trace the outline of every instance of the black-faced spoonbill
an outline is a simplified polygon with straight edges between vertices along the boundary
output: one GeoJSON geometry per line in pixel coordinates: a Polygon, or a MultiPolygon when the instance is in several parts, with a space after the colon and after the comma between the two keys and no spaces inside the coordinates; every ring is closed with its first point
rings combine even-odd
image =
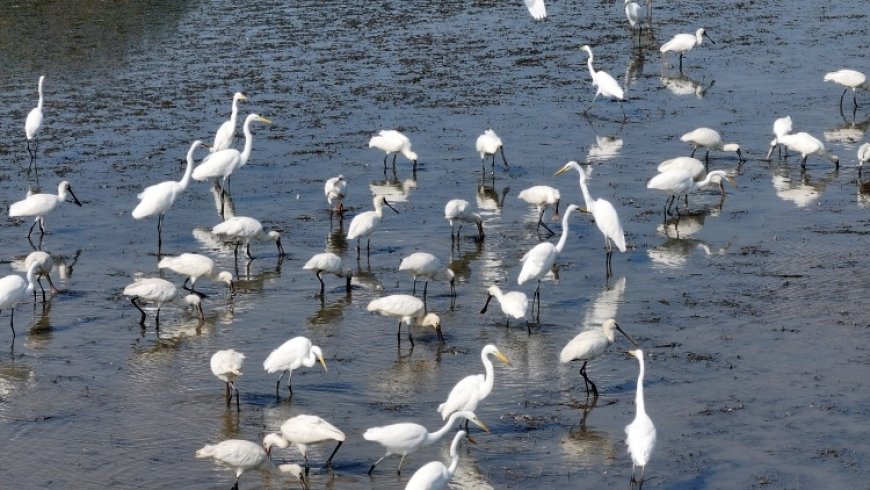
{"type": "Polygon", "coordinates": [[[587,395],[591,386],[593,394],[597,397],[598,393],[597,387],[589,378],[586,372],[586,366],[588,362],[601,356],[615,340],[615,333],[618,329],[633,345],[637,346],[636,342],[624,332],[613,318],[604,321],[600,328],[596,327],[582,331],[564,346],[560,354],[560,363],[568,363],[574,361],[583,361],[580,372],[584,379],[587,395]]]}
{"type": "Polygon", "coordinates": [[[712,44],[716,44],[706,33],[704,28],[699,28],[695,34],[685,33],[681,33],[676,35],[670,40],[660,47],[660,52],[666,55],[667,52],[679,52],[679,70],[682,74],[682,64],[683,54],[702,44],[703,37],[706,37],[712,44]]]}
{"type": "Polygon", "coordinates": [[[29,239],[36,224],[39,224],[41,235],[45,234],[44,223],[45,216],[52,212],[59,204],[66,201],[67,193],[73,198],[73,202],[81,208],[81,203],[74,194],[68,181],[62,181],[58,186],[58,194],[37,193],[28,195],[25,199],[11,204],[9,208],[9,217],[35,217],[33,225],[29,228],[28,239],[29,239]]]}
{"type": "Polygon", "coordinates": [[[237,410],[239,409],[239,393],[234,383],[237,377],[242,375],[242,370],[245,355],[232,349],[216,351],[210,358],[210,367],[213,374],[226,383],[226,394],[225,396],[228,408],[234,394],[235,394],[237,410]]]}

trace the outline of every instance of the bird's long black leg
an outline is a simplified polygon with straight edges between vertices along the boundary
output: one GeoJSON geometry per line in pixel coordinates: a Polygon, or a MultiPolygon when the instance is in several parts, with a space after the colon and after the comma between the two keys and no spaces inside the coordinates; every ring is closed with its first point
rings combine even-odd
{"type": "Polygon", "coordinates": [[[140,324],[144,325],[146,318],[146,314],[144,310],[142,309],[138,303],[138,296],[135,296],[131,298],[131,302],[137,309],[141,313],[140,324]]]}
{"type": "Polygon", "coordinates": [[[337,445],[327,460],[325,464],[325,466],[331,468],[332,466],[332,462],[333,458],[343,443],[343,441],[338,441],[337,445]]]}

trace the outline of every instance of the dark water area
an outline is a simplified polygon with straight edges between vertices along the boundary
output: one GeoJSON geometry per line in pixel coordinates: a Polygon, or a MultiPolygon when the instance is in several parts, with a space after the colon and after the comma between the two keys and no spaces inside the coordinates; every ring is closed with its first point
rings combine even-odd
{"type": "MultiPolygon", "coordinates": [[[[535,23],[520,2],[467,0],[439,2],[39,2],[7,4],[0,24],[0,66],[5,115],[0,121],[0,199],[4,209],[35,185],[50,193],[68,179],[83,207],[64,205],[47,217],[43,248],[64,263],[55,280],[62,292],[47,303],[26,301],[16,309],[14,344],[4,311],[0,320],[0,400],[0,488],[225,488],[234,482],[230,471],[194,457],[195,449],[230,437],[257,441],[295,414],[319,414],[349,436],[336,457],[334,475],[318,468],[332,446],[313,446],[311,488],[403,488],[413,471],[432,459],[447,460],[450,437],[408,456],[402,476],[395,475],[398,456],[383,461],[370,479],[365,471],[384,451],[361,437],[367,427],[414,420],[434,430],[442,425],[436,409],[459,378],[484,371],[478,353],[494,342],[513,362],[495,367],[495,389],[476,411],[492,430],[465,447],[451,488],[597,488],[627,485],[632,471],[622,429],[633,419],[637,366],[623,338],[587,367],[601,394],[592,407],[576,364],[559,364],[559,350],[579,332],[612,317],[643,346],[647,357],[646,407],[658,430],[658,443],[646,471],[645,488],[865,488],[868,476],[868,373],[870,186],[858,176],[856,153],[870,122],[868,93],[859,93],[854,117],[849,92],[839,113],[840,86],[821,81],[825,73],[846,67],[868,73],[865,2],[655,2],[651,29],[632,37],[619,2],[548,2],[549,19],[535,23]],[[210,184],[193,182],[165,217],[163,253],[202,252],[240,276],[235,293],[203,279],[205,321],[171,306],[162,311],[159,335],[150,314],[143,331],[138,313],[120,291],[137,276],[157,276],[156,219],[134,220],[130,214],[143,187],[182,176],[186,151],[195,138],[210,142],[236,91],[247,93],[239,118],[256,111],[275,124],[255,127],[252,158],[232,179],[232,207],[281,232],[288,256],[280,260],[272,244],[253,244],[254,261],[234,266],[233,252],[207,232],[220,221],[210,184]],[[560,188],[563,205],[582,202],[575,174],[552,176],[568,159],[591,165],[590,192],[615,204],[630,248],[613,256],[614,277],[605,278],[602,236],[587,215],[571,218],[568,244],[557,260],[558,273],[542,282],[541,324],[506,328],[497,306],[480,315],[489,285],[532,293],[534,284],[516,285],[522,255],[540,241],[559,238],[535,231],[535,211],[516,197],[523,188],[541,184],[560,188]],[[645,188],[660,161],[691,152],[679,136],[703,125],[740,144],[748,160],[741,165],[733,154],[711,153],[710,167],[730,171],[738,186],[690,196],[690,215],[663,223],[664,194],[645,188]],[[454,301],[444,283],[429,284],[428,309],[440,314],[447,343],[441,350],[433,332],[415,328],[416,348],[396,347],[395,321],[366,312],[368,301],[386,294],[411,293],[411,277],[397,270],[402,256],[423,250],[449,261],[459,280],[454,301]],[[269,351],[300,334],[322,347],[329,369],[295,370],[293,403],[274,397],[275,377],[260,368],[269,351]],[[803,173],[797,156],[765,162],[773,119],[787,115],[840,158],[840,168],[811,156],[803,173]],[[373,193],[385,193],[400,213],[387,212],[366,261],[344,237],[352,215],[370,209],[373,193]],[[208,370],[211,353],[231,347],[246,354],[239,412],[225,408],[222,383],[208,370]],[[382,168],[383,153],[367,147],[370,136],[387,127],[404,131],[420,158],[416,174],[400,155],[395,174],[382,168]],[[596,65],[627,85],[626,122],[617,103],[601,99],[584,115],[593,96],[582,45],[592,45],[596,65]],[[323,250],[335,251],[358,273],[348,296],[341,280],[328,276],[324,301],[316,297],[319,283],[302,265],[323,250]],[[467,199],[483,219],[487,239],[477,244],[469,228],[453,248],[442,208],[452,198],[467,199]],[[45,119],[34,172],[29,172],[23,121],[36,103],[38,77],[45,74],[45,119]],[[681,77],[674,56],[665,61],[657,49],[674,34],[704,27],[717,44],[705,43],[685,55],[681,77]],[[482,171],[474,141],[488,127],[502,136],[511,170],[482,171]],[[348,179],[347,218],[331,222],[322,183],[340,172],[348,179]]],[[[0,261],[16,268],[32,249],[25,236],[32,222],[8,218],[0,229],[0,261]]],[[[264,470],[243,475],[241,488],[299,488],[293,479],[264,470]]],[[[288,448],[275,456],[298,463],[298,451],[288,448]]]]}

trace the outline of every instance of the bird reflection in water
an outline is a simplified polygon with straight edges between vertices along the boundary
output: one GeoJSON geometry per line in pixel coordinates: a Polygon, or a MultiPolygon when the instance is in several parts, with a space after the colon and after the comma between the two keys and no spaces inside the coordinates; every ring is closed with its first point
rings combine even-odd
{"type": "Polygon", "coordinates": [[[647,251],[649,257],[657,265],[670,268],[678,268],[683,267],[694,250],[701,249],[708,256],[724,253],[730,244],[726,245],[715,252],[706,242],[691,238],[703,228],[706,218],[711,215],[716,216],[721,212],[722,200],[720,204],[713,208],[704,211],[681,215],[666,221],[657,227],[657,233],[667,238],[663,243],[647,251]]]}
{"type": "Polygon", "coordinates": [[[698,81],[681,74],[673,75],[663,72],[660,78],[661,85],[673,94],[677,96],[694,95],[699,99],[703,99],[709,89],[714,86],[716,80],[712,80],[708,83],[705,81],[698,81]]]}
{"type": "Polygon", "coordinates": [[[567,433],[562,437],[561,444],[564,459],[573,465],[585,468],[607,467],[615,461],[619,453],[616,442],[612,438],[613,434],[607,432],[593,430],[588,427],[588,417],[597,404],[598,398],[594,397],[590,402],[579,405],[581,412],[581,417],[578,425],[571,427],[567,433]]]}
{"type": "Polygon", "coordinates": [[[793,203],[797,207],[805,207],[817,201],[828,184],[836,180],[840,170],[835,169],[820,177],[811,179],[805,169],[800,169],[800,175],[798,179],[792,179],[792,169],[785,165],[775,165],[771,167],[772,172],[771,177],[773,186],[777,196],[784,201],[793,203]]]}
{"type": "Polygon", "coordinates": [[[510,191],[510,187],[506,186],[502,189],[500,194],[496,187],[494,174],[490,181],[484,173],[477,187],[476,198],[478,209],[483,213],[487,213],[493,215],[500,215],[506,197],[510,191]]]}
{"type": "Polygon", "coordinates": [[[403,203],[408,201],[411,191],[417,188],[416,178],[401,181],[395,178],[388,180],[379,180],[371,181],[369,185],[373,196],[384,196],[388,202],[392,204],[399,203],[403,203]]]}
{"type": "Polygon", "coordinates": [[[865,209],[870,208],[870,180],[862,180],[860,177],[857,182],[858,191],[857,194],[857,202],[860,207],[865,209]]]}
{"type": "Polygon", "coordinates": [[[590,119],[586,117],[587,122],[595,135],[596,143],[590,146],[587,153],[587,163],[603,163],[618,156],[624,144],[623,139],[617,135],[611,135],[599,136],[598,132],[590,119]]]}
{"type": "Polygon", "coordinates": [[[370,392],[373,396],[372,399],[388,401],[389,404],[398,403],[415,403],[419,396],[430,390],[438,376],[442,353],[440,349],[435,349],[433,357],[426,359],[419,356],[412,358],[413,347],[406,355],[400,355],[386,371],[371,376],[370,392]]]}
{"type": "Polygon", "coordinates": [[[863,138],[870,124],[870,118],[862,122],[849,121],[844,118],[844,123],[837,127],[826,130],[822,133],[825,141],[835,143],[850,145],[860,142],[863,138]]]}

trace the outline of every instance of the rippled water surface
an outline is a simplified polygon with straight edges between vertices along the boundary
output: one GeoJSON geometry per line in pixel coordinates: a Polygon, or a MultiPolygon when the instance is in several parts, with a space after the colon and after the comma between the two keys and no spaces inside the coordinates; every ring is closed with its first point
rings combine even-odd
{"type": "MultiPolygon", "coordinates": [[[[598,488],[627,485],[632,471],[622,428],[633,419],[637,366],[623,338],[587,369],[601,391],[596,403],[586,397],[578,365],[559,365],[558,352],[579,331],[612,316],[646,349],[646,406],[658,429],[658,444],[646,472],[645,488],[861,488],[867,486],[868,352],[868,195],[858,177],[856,153],[870,121],[866,92],[853,118],[850,92],[840,115],[838,86],[822,82],[823,73],[846,66],[868,72],[865,2],[656,2],[652,28],[633,40],[619,2],[549,1],[549,20],[534,23],[519,1],[373,2],[155,2],[31,2],[6,5],[0,27],[0,61],[5,117],[0,118],[0,197],[5,205],[23,198],[30,184],[51,192],[66,178],[84,206],[62,206],[47,218],[43,248],[64,262],[58,295],[46,303],[26,301],[15,313],[16,339],[0,320],[0,428],[3,488],[221,488],[233,485],[232,472],[193,457],[196,448],[227,438],[257,440],[296,413],[317,413],[349,434],[331,474],[317,468],[332,447],[312,448],[311,488],[402,488],[414,470],[430,459],[446,460],[449,437],[408,457],[403,475],[395,475],[398,457],[387,458],[370,478],[365,472],[383,450],[360,437],[367,427],[414,420],[434,429],[442,424],[435,409],[460,377],[481,371],[480,348],[495,342],[513,363],[496,366],[496,388],[477,413],[493,430],[462,450],[454,488],[598,488]],[[240,113],[259,112],[275,124],[256,127],[252,160],[233,177],[231,207],[281,232],[288,255],[281,261],[271,243],[252,247],[257,260],[234,267],[233,253],[206,231],[220,221],[209,184],[193,183],[165,220],[163,253],[202,252],[241,276],[234,294],[204,279],[206,320],[165,307],[158,336],[150,315],[145,330],[121,289],[139,275],[156,275],[156,220],[129,217],[142,187],[182,175],[184,155],[193,139],[209,140],[226,116],[235,90],[249,95],[240,113]],[[614,278],[605,279],[602,237],[587,215],[574,217],[556,275],[543,281],[541,324],[506,328],[497,307],[479,315],[490,284],[531,294],[533,285],[516,286],[522,253],[550,235],[535,232],[535,212],[515,197],[525,187],[543,183],[560,188],[564,203],[583,203],[574,173],[554,178],[553,173],[569,159],[591,164],[590,192],[613,202],[622,219],[630,249],[613,257],[614,278]],[[663,195],[645,188],[659,161],[690,152],[678,136],[699,126],[711,126],[742,146],[748,162],[714,152],[709,166],[733,172],[738,187],[691,196],[689,216],[662,224],[663,195]],[[441,350],[433,331],[415,330],[416,348],[395,344],[396,321],[367,313],[366,304],[380,295],[411,292],[411,278],[396,271],[402,256],[424,250],[449,261],[459,279],[455,301],[443,282],[429,285],[428,307],[441,315],[447,343],[441,350]],[[274,396],[275,377],[259,368],[269,351],[296,334],[308,336],[323,349],[329,369],[296,370],[292,403],[274,396]],[[764,163],[774,118],[791,114],[796,128],[822,138],[841,166],[811,156],[804,174],[796,156],[764,163]],[[400,214],[387,213],[366,261],[343,237],[352,215],[370,208],[373,192],[387,194],[400,214]],[[227,347],[246,353],[240,412],[225,408],[222,384],[208,371],[209,355],[227,347]],[[421,160],[416,175],[400,156],[395,174],[382,169],[383,154],[367,147],[369,137],[381,128],[398,128],[410,136],[421,160]],[[319,283],[301,265],[323,249],[338,253],[358,272],[350,294],[330,275],[324,301],[315,297],[319,283]],[[624,124],[618,104],[601,99],[583,116],[593,94],[581,44],[593,45],[596,65],[628,85],[624,124]],[[487,239],[479,244],[468,229],[454,248],[441,210],[451,198],[466,198],[483,218],[487,239]],[[45,126],[40,138],[35,172],[29,172],[23,121],[36,100],[36,81],[45,73],[45,126]],[[714,40],[686,54],[681,78],[673,56],[666,62],[656,48],[672,35],[704,26],[714,40]],[[502,136],[511,168],[482,173],[474,138],[490,126],[502,136]],[[322,190],[325,178],[341,173],[349,180],[346,220],[331,222],[322,190]]],[[[6,218],[0,230],[0,258],[13,266],[33,250],[25,237],[31,222],[6,218]]],[[[291,479],[264,471],[243,475],[241,488],[296,488],[291,479]]],[[[292,448],[275,457],[299,460],[292,448]]]]}

